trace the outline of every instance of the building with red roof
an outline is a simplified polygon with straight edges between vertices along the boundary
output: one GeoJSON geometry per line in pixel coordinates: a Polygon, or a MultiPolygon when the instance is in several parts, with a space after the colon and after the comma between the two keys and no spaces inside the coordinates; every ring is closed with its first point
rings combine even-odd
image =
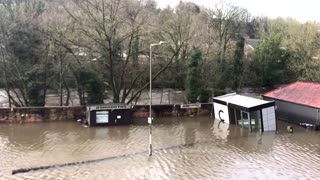
{"type": "Polygon", "coordinates": [[[278,118],[294,123],[298,124],[311,125],[315,127],[320,125],[320,82],[305,82],[299,81],[276,89],[267,93],[263,94],[263,98],[267,100],[274,100],[276,105],[276,113],[278,118]]]}

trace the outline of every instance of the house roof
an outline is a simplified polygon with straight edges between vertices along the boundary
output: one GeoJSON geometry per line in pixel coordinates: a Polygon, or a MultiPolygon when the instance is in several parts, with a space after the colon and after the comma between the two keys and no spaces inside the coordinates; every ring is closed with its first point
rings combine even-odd
{"type": "Polygon", "coordinates": [[[267,101],[250,97],[241,95],[234,93],[230,93],[232,94],[228,94],[221,96],[216,97],[215,96],[214,101],[219,103],[219,101],[221,102],[225,102],[226,104],[230,104],[238,106],[245,107],[246,109],[250,109],[256,107],[258,107],[264,105],[270,104],[270,101],[267,101]]]}
{"type": "Polygon", "coordinates": [[[303,82],[299,81],[294,83],[293,83],[283,87],[281,87],[272,91],[268,92],[263,95],[263,97],[265,97],[277,100],[281,100],[294,103],[312,107],[320,108],[320,83],[314,82],[303,82]]]}

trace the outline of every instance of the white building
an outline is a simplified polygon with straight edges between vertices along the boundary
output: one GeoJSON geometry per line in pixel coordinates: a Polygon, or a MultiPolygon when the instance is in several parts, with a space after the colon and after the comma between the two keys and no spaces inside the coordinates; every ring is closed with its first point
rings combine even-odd
{"type": "Polygon", "coordinates": [[[259,99],[249,97],[236,94],[235,92],[231,94],[227,94],[222,96],[215,97],[213,100],[214,104],[214,114],[216,119],[223,121],[226,123],[235,124],[243,128],[247,128],[251,131],[275,131],[277,128],[276,124],[275,111],[275,105],[274,101],[267,101],[259,99]]]}

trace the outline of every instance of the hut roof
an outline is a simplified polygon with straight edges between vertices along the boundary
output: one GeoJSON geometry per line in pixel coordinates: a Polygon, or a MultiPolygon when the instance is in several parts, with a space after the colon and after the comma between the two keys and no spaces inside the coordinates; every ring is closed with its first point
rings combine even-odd
{"type": "Polygon", "coordinates": [[[239,106],[245,107],[247,108],[251,108],[267,104],[270,104],[270,101],[267,101],[260,99],[250,97],[241,95],[234,93],[230,93],[232,94],[227,94],[222,96],[214,97],[214,101],[221,101],[229,104],[233,104],[239,106]]]}
{"type": "Polygon", "coordinates": [[[306,82],[298,81],[293,83],[292,83],[282,87],[276,89],[272,91],[268,92],[263,95],[263,97],[270,98],[276,100],[280,100],[297,104],[318,108],[320,108],[320,83],[318,82],[306,82]]]}

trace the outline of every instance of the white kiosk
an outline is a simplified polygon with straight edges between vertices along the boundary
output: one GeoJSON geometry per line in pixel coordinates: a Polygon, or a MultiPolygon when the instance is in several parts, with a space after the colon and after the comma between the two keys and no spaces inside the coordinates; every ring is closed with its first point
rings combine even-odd
{"type": "Polygon", "coordinates": [[[215,118],[222,121],[226,123],[235,124],[243,128],[247,128],[251,131],[276,131],[277,127],[276,124],[275,109],[275,105],[274,101],[267,101],[250,97],[239,95],[235,93],[230,93],[232,94],[227,94],[222,96],[214,97],[213,100],[214,108],[214,112],[215,118]]]}

